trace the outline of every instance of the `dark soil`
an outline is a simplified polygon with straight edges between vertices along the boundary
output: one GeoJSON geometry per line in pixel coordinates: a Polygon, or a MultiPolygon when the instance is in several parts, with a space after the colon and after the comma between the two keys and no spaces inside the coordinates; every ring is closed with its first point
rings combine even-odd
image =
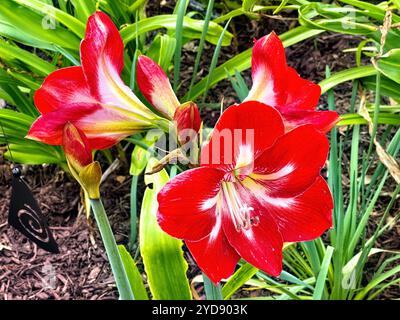
{"type": "MultiPolygon", "coordinates": [[[[9,163],[0,159],[0,300],[23,299],[115,299],[117,295],[110,269],[95,225],[92,220],[87,220],[81,204],[78,184],[66,174],[53,166],[32,166],[25,168],[24,174],[49,222],[60,248],[60,254],[54,255],[47,253],[40,249],[7,225],[7,214],[9,205],[11,176],[9,163]]],[[[355,65],[354,53],[342,53],[343,49],[357,46],[359,39],[349,36],[330,34],[324,34],[315,39],[310,39],[286,49],[288,63],[295,68],[305,78],[318,82],[325,77],[326,64],[335,72],[355,65]]],[[[118,243],[127,244],[129,240],[130,192],[130,178],[127,164],[124,164],[111,174],[102,186],[102,194],[105,207],[118,243]]],[[[293,27],[293,14],[285,14],[289,19],[277,20],[262,15],[258,21],[251,21],[245,16],[235,19],[230,30],[235,34],[235,40],[231,46],[223,48],[219,60],[219,64],[227,60],[236,54],[252,46],[254,38],[258,38],[274,30],[279,34],[293,27]]],[[[225,107],[239,101],[229,81],[223,81],[216,87],[209,90],[209,103],[219,103],[223,96],[225,107]]],[[[181,94],[185,93],[191,80],[197,42],[186,46],[182,63],[182,81],[181,94]]],[[[400,226],[396,225],[380,238],[378,245],[387,249],[400,249],[400,226]]],[[[335,89],[336,104],[339,111],[348,111],[351,92],[351,84],[343,84],[335,89]]],[[[214,48],[208,44],[202,58],[199,77],[207,74],[214,48]]],[[[204,108],[201,113],[207,125],[213,125],[219,117],[219,110],[204,108]]],[[[374,228],[388,201],[388,197],[382,196],[371,221],[370,229],[374,228]]],[[[152,5],[149,10],[149,15],[172,11],[173,5],[169,0],[163,5],[152,5]]],[[[185,253],[190,266],[188,274],[190,280],[200,273],[189,253],[185,253]]],[[[400,298],[399,286],[387,290],[379,297],[382,299],[400,298]]],[[[195,285],[196,290],[195,297],[203,298],[202,285],[195,285]]],[[[242,73],[250,88],[251,82],[251,75],[249,70],[242,73]]],[[[320,103],[320,109],[327,109],[326,98],[322,97],[320,103]]],[[[377,261],[372,260],[370,267],[373,272],[377,261]]],[[[258,293],[241,293],[242,296],[252,296],[258,293]]],[[[400,210],[399,205],[393,210],[400,210]]]]}

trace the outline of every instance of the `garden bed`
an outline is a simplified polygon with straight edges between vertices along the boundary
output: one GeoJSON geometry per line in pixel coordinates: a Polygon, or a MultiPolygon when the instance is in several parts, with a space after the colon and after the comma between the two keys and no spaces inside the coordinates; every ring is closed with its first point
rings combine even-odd
{"type": "MultiPolygon", "coordinates": [[[[92,218],[87,220],[82,206],[79,184],[70,176],[54,165],[36,166],[24,166],[24,176],[31,187],[49,223],[60,248],[60,253],[55,255],[45,252],[7,225],[7,219],[11,188],[10,162],[1,157],[0,162],[0,255],[0,300],[25,299],[118,299],[118,294],[97,227],[92,218]]],[[[286,50],[288,63],[297,70],[302,77],[317,83],[325,78],[326,65],[334,72],[355,66],[355,54],[342,51],[358,44],[361,38],[357,36],[330,33],[325,33],[316,38],[312,38],[292,46],[286,50]]],[[[121,159],[118,168],[111,173],[101,187],[102,199],[118,244],[128,244],[130,229],[130,193],[131,177],[129,173],[129,163],[121,159]]],[[[292,13],[277,17],[262,15],[256,20],[243,16],[236,18],[232,26],[234,40],[231,46],[223,47],[218,63],[220,64],[253,45],[253,38],[258,38],[274,30],[279,34],[283,33],[296,25],[296,14],[292,13]]],[[[195,54],[198,40],[184,45],[183,54],[180,92],[185,93],[191,80],[195,54]]],[[[238,102],[237,96],[228,80],[224,80],[209,91],[208,103],[219,103],[223,98],[225,107],[238,102]]],[[[397,185],[391,177],[382,192],[371,216],[368,233],[372,234],[390,199],[390,193],[397,185]]],[[[375,247],[393,250],[400,250],[400,226],[398,222],[380,237],[375,247]]],[[[348,113],[352,88],[351,83],[344,83],[334,88],[336,107],[339,113],[348,113]]],[[[214,46],[206,44],[199,71],[200,76],[208,74],[208,67],[212,58],[214,46]]],[[[221,115],[218,109],[203,108],[200,113],[206,125],[212,127],[221,115]]],[[[188,277],[190,281],[202,273],[186,248],[184,254],[189,264],[188,277]]],[[[148,16],[172,12],[174,5],[166,1],[163,6],[149,5],[148,16]]],[[[377,299],[398,299],[400,295],[400,286],[398,284],[385,289],[377,299]]],[[[386,257],[386,252],[371,258],[368,263],[365,278],[370,278],[380,261],[386,257]]],[[[249,291],[242,289],[236,293],[234,297],[253,297],[269,294],[264,290],[249,291]]],[[[193,283],[192,288],[195,298],[205,299],[202,283],[193,283]]],[[[370,138],[366,126],[361,129],[360,142],[367,149],[370,138]]],[[[350,155],[350,145],[344,145],[344,167],[348,167],[350,155]]],[[[138,209],[145,187],[141,177],[138,195],[138,209]]],[[[343,172],[343,189],[349,188],[349,172],[343,172]]],[[[251,74],[249,70],[241,73],[250,88],[251,74]]],[[[142,262],[134,247],[132,253],[137,259],[139,270],[143,271],[142,262]]],[[[318,105],[326,109],[327,97],[323,94],[318,105]]],[[[400,204],[398,201],[391,210],[395,213],[400,211],[400,204]]],[[[338,134],[345,134],[346,127],[341,127],[338,134]]],[[[102,159],[102,165],[107,165],[106,159],[102,159]]],[[[127,154],[133,150],[129,147],[127,154]]],[[[373,172],[374,164],[369,173],[373,172]]]]}

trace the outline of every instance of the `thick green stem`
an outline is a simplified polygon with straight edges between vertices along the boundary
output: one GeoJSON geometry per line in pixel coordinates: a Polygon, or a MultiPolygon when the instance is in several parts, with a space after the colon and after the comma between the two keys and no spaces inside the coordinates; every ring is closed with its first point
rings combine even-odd
{"type": "Polygon", "coordinates": [[[91,205],[103,242],[111,267],[114,277],[120,296],[120,300],[134,300],[134,296],[121,258],[118,249],[114,236],[105,211],[102,203],[100,199],[91,199],[91,205]]]}

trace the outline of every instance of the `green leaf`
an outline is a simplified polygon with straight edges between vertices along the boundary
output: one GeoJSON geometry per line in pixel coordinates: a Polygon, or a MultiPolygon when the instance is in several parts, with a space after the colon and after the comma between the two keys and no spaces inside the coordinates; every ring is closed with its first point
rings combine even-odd
{"type": "Polygon", "coordinates": [[[335,5],[313,2],[299,7],[299,21],[301,24],[310,28],[321,29],[336,32],[357,35],[368,35],[378,30],[378,26],[371,23],[362,11],[353,7],[340,7],[335,5]],[[314,18],[319,17],[319,20],[314,18]]]}
{"type": "Polygon", "coordinates": [[[146,50],[146,55],[159,64],[163,70],[167,73],[170,66],[171,66],[171,62],[174,55],[176,44],[176,39],[168,35],[158,34],[154,39],[151,45],[147,51],[146,50]]]}
{"type": "Polygon", "coordinates": [[[204,18],[204,22],[202,34],[199,43],[197,50],[197,52],[193,69],[192,77],[189,88],[188,93],[190,95],[193,86],[195,82],[200,64],[201,56],[202,56],[207,33],[211,18],[212,13],[214,6],[214,0],[210,0],[208,3],[206,13],[204,18]]]}
{"type": "MultiPolygon", "coordinates": [[[[243,2],[242,6],[243,10],[247,12],[251,12],[257,1],[258,0],[243,0],[243,2]]],[[[285,2],[284,0],[283,2],[285,2]]]]}
{"type": "Polygon", "coordinates": [[[376,69],[372,66],[366,66],[356,67],[337,72],[330,77],[321,81],[319,84],[321,88],[322,93],[324,93],[341,83],[352,80],[362,78],[376,74],[376,69]]]}
{"type": "Polygon", "coordinates": [[[9,159],[19,163],[27,164],[32,165],[53,164],[59,164],[63,162],[59,157],[57,153],[50,152],[49,148],[42,148],[32,141],[33,142],[24,142],[16,144],[11,144],[9,145],[11,153],[7,151],[6,156],[9,159]]]}
{"type": "MultiPolygon", "coordinates": [[[[339,122],[335,125],[340,126],[348,125],[361,124],[368,124],[368,123],[361,115],[357,114],[345,114],[340,116],[339,122]]],[[[399,115],[394,114],[386,112],[381,112],[378,116],[378,124],[400,125],[400,119],[399,115]]]]}
{"type": "MultiPolygon", "coordinates": [[[[243,7],[237,9],[229,11],[229,12],[214,19],[213,21],[218,24],[230,19],[233,18],[240,16],[245,14],[248,15],[249,11],[244,10],[243,7]]],[[[275,10],[279,7],[277,6],[264,6],[256,5],[252,8],[251,12],[254,13],[262,11],[275,10]]],[[[288,9],[294,9],[294,10],[298,9],[298,5],[289,5],[285,7],[288,9]]]]}
{"type": "Polygon", "coordinates": [[[226,24],[221,35],[219,40],[214,51],[211,62],[209,71],[209,75],[207,78],[208,80],[206,84],[204,93],[202,103],[205,103],[206,98],[210,83],[211,78],[210,75],[212,75],[213,72],[217,64],[221,48],[222,42],[224,35],[226,32],[231,20],[229,20],[226,24]]]}
{"type": "Polygon", "coordinates": [[[400,272],[400,265],[397,265],[397,266],[378,276],[372,279],[364,289],[359,292],[355,298],[355,300],[360,300],[365,298],[365,297],[369,292],[370,291],[376,287],[382,282],[396,274],[400,272]]]}
{"type": "Polygon", "coordinates": [[[115,24],[122,25],[125,23],[130,22],[129,17],[128,11],[128,7],[123,0],[112,0],[111,1],[107,1],[108,6],[110,10],[107,10],[111,16],[115,24]]]}
{"type": "Polygon", "coordinates": [[[137,0],[133,2],[128,9],[128,10],[130,13],[134,13],[139,7],[146,3],[147,0],[137,0]]]}
{"type": "Polygon", "coordinates": [[[240,287],[254,276],[258,271],[258,269],[248,263],[246,263],[241,266],[227,282],[223,287],[222,290],[222,294],[224,299],[229,299],[240,287]]]}
{"type": "MultiPolygon", "coordinates": [[[[352,6],[363,10],[362,14],[375,19],[383,22],[383,20],[386,14],[387,7],[387,3],[383,2],[379,4],[374,4],[366,2],[368,1],[350,0],[340,0],[340,2],[345,3],[352,6]]],[[[400,17],[394,13],[392,11],[392,21],[396,23],[400,21],[400,17]]]]}
{"type": "Polygon", "coordinates": [[[148,300],[148,295],[144,285],[142,277],[137,267],[135,262],[130,254],[123,245],[118,245],[118,248],[121,258],[131,286],[132,291],[136,300],[148,300]]]}
{"type": "MultiPolygon", "coordinates": [[[[148,32],[163,28],[170,30],[175,30],[176,26],[176,21],[177,15],[160,15],[143,19],[136,23],[128,25],[122,29],[120,33],[125,44],[131,41],[137,37],[148,32]]],[[[192,19],[184,16],[182,33],[184,38],[195,39],[201,39],[204,21],[192,19]]],[[[210,24],[206,36],[207,41],[213,44],[217,44],[220,35],[224,29],[216,23],[210,22],[210,24]]],[[[224,46],[230,46],[233,35],[226,31],[222,44],[224,46]]]]}
{"type": "Polygon", "coordinates": [[[133,140],[127,140],[136,144],[132,153],[131,159],[130,174],[135,176],[139,176],[143,171],[146,167],[149,160],[152,154],[148,149],[151,149],[159,138],[164,134],[161,130],[152,130],[147,133],[145,138],[138,141],[133,140]]]}
{"type": "Polygon", "coordinates": [[[277,14],[282,10],[283,10],[286,5],[288,2],[288,0],[283,0],[278,7],[273,13],[273,14],[277,14]]]}
{"type": "MultiPolygon", "coordinates": [[[[381,94],[385,96],[390,97],[399,102],[400,102],[400,85],[397,83],[383,76],[381,78],[380,88],[381,94]]],[[[362,79],[362,85],[366,88],[370,90],[375,90],[376,86],[376,76],[370,76],[362,79]]]]}
{"type": "Polygon", "coordinates": [[[175,9],[177,16],[175,27],[176,46],[174,54],[174,76],[173,87],[176,93],[179,85],[180,70],[183,39],[183,27],[184,19],[186,11],[188,4],[188,0],[178,0],[175,9]]]}
{"type": "Polygon", "coordinates": [[[392,49],[378,59],[377,64],[378,70],[379,70],[386,76],[392,80],[400,84],[400,49],[392,49]]]}
{"type": "MultiPolygon", "coordinates": [[[[157,194],[162,187],[169,179],[167,172],[163,169],[161,172],[151,175],[145,175],[145,181],[148,186],[144,194],[142,205],[140,220],[140,249],[150,289],[154,299],[159,300],[167,299],[174,300],[191,300],[191,293],[189,283],[186,274],[188,266],[183,256],[182,241],[174,238],[162,231],[157,222],[156,216],[158,207],[157,198],[157,194]],[[148,187],[151,183],[152,188],[148,187]]],[[[152,168],[157,161],[152,158],[148,165],[148,171],[152,168]]]]}
{"type": "Polygon", "coordinates": [[[235,72],[235,76],[233,77],[227,72],[228,77],[235,91],[238,96],[240,101],[242,101],[248,96],[249,90],[246,83],[244,79],[241,75],[236,69],[235,72]]]}
{"type": "MultiPolygon", "coordinates": [[[[358,252],[353,258],[349,260],[342,270],[343,275],[343,279],[349,280],[350,279],[352,274],[355,270],[362,254],[362,251],[358,252]]],[[[383,252],[390,253],[397,253],[393,251],[376,248],[372,248],[368,253],[368,257],[369,257],[375,254],[383,252]]]]}
{"type": "Polygon", "coordinates": [[[96,10],[96,1],[94,0],[71,0],[72,5],[73,4],[75,11],[75,15],[81,22],[86,23],[88,19],[89,16],[93,14],[96,10]]]}
{"type": "Polygon", "coordinates": [[[50,18],[52,18],[66,26],[68,28],[80,38],[84,37],[86,27],[85,24],[80,21],[66,12],[63,11],[55,7],[42,2],[38,0],[13,0],[14,2],[22,5],[33,10],[41,13],[50,18]]]}
{"type": "Polygon", "coordinates": [[[16,73],[9,70],[6,72],[0,68],[0,87],[5,91],[6,91],[9,96],[4,98],[8,103],[13,105],[21,112],[30,116],[37,117],[39,113],[33,103],[32,99],[27,95],[21,91],[23,85],[22,81],[27,80],[25,75],[16,73]]]}
{"type": "MultiPolygon", "coordinates": [[[[65,157],[60,147],[48,145],[35,141],[27,139],[25,137],[34,119],[33,117],[8,109],[0,109],[0,120],[6,134],[5,138],[2,130],[0,130],[0,141],[3,143],[9,142],[13,160],[18,163],[31,164],[35,164],[52,163],[61,164],[65,162],[65,157]]],[[[11,156],[9,152],[6,152],[5,155],[9,160],[11,156]]]]}
{"type": "Polygon", "coordinates": [[[12,63],[15,61],[19,61],[21,62],[34,72],[40,75],[45,76],[52,72],[56,70],[56,67],[46,61],[31,53],[16,46],[11,45],[3,40],[0,40],[0,57],[6,61],[12,63]]]}
{"type": "Polygon", "coordinates": [[[15,3],[11,0],[1,0],[0,21],[0,35],[5,37],[36,48],[46,49],[55,51],[54,46],[55,45],[78,52],[80,43],[80,39],[71,32],[57,25],[53,26],[56,28],[49,30],[43,29],[44,20],[44,16],[23,7],[15,3]]]}
{"type": "MultiPolygon", "coordinates": [[[[39,81],[35,78],[27,74],[15,72],[11,70],[7,70],[7,73],[11,75],[11,76],[19,81],[22,86],[25,86],[33,91],[35,91],[40,88],[42,81],[39,81]]],[[[37,116],[39,114],[36,108],[33,104],[34,103],[30,103],[30,109],[34,112],[29,113],[29,114],[37,116]]]]}
{"type": "Polygon", "coordinates": [[[204,287],[206,295],[207,300],[223,300],[223,298],[220,284],[214,285],[210,279],[203,273],[204,287]]]}
{"type": "Polygon", "coordinates": [[[325,283],[327,279],[327,275],[329,266],[332,258],[332,256],[334,249],[332,246],[328,246],[323,260],[321,266],[317,279],[313,295],[313,300],[320,300],[322,297],[325,283]]]}

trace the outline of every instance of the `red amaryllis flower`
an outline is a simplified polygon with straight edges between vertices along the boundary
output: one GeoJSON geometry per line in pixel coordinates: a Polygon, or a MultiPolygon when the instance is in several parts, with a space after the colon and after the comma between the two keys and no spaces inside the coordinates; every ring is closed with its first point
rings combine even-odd
{"type": "Polygon", "coordinates": [[[41,115],[33,124],[28,134],[28,138],[41,141],[48,144],[61,145],[63,128],[66,123],[70,122],[84,132],[94,149],[102,149],[112,146],[122,139],[134,133],[154,127],[157,122],[163,121],[146,107],[123,82],[120,77],[124,64],[124,50],[123,43],[118,30],[107,15],[101,12],[97,12],[89,18],[85,38],[82,42],[80,50],[82,66],[63,68],[49,75],[45,80],[40,89],[36,91],[34,98],[35,104],[41,115]]]}
{"type": "Polygon", "coordinates": [[[196,104],[190,101],[181,105],[173,90],[169,80],[162,68],[155,62],[151,59],[143,55],[138,57],[137,68],[137,82],[140,90],[146,99],[162,114],[169,119],[174,121],[180,143],[183,144],[193,139],[200,129],[201,123],[200,113],[196,104]]]}
{"type": "Polygon", "coordinates": [[[319,236],[332,225],[331,214],[333,205],[329,189],[325,181],[318,175],[326,160],[329,146],[326,136],[311,125],[302,125],[284,134],[284,125],[280,114],[273,108],[257,101],[249,101],[229,108],[223,113],[213,132],[209,143],[202,149],[201,167],[183,172],[165,185],[158,195],[159,208],[158,221],[163,230],[173,236],[184,240],[199,266],[214,283],[231,276],[240,257],[257,267],[274,276],[279,275],[282,269],[282,247],[284,242],[309,241],[319,236]]]}
{"type": "Polygon", "coordinates": [[[245,101],[253,100],[262,102],[277,109],[281,114],[284,120],[286,131],[303,124],[311,124],[323,132],[328,132],[335,124],[338,120],[338,113],[331,111],[317,111],[315,110],[321,94],[321,89],[319,85],[300,77],[296,71],[291,67],[287,66],[284,47],[278,36],[273,32],[265,36],[255,42],[252,53],[252,73],[253,85],[245,101]]]}

